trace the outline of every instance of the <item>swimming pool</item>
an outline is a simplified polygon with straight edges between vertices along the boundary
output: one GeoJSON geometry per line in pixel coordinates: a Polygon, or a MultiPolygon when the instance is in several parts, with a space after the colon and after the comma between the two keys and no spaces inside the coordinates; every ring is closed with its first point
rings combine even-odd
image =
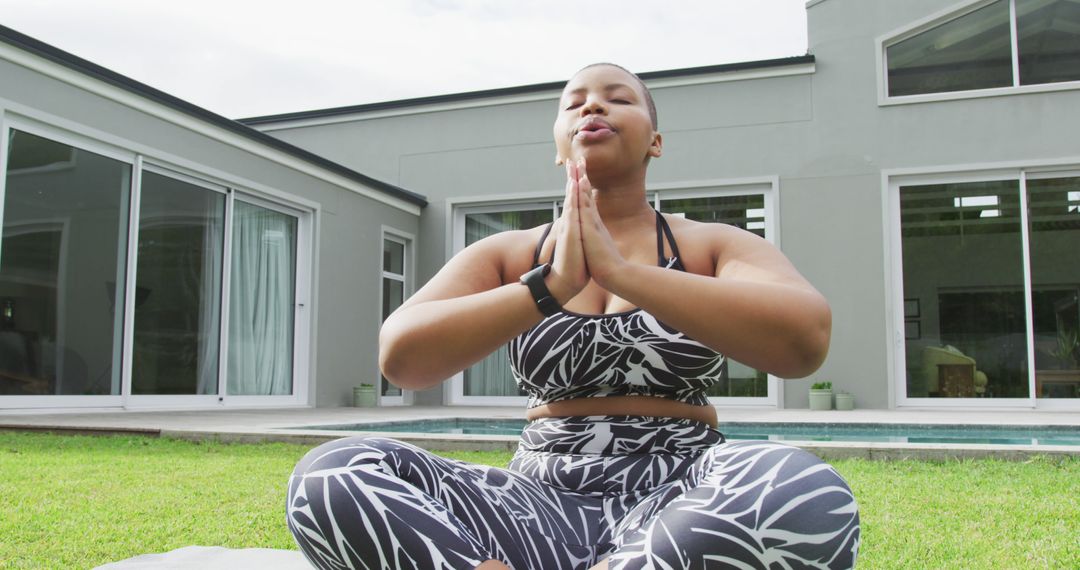
{"type": "MultiPolygon", "coordinates": [[[[718,428],[729,440],[807,441],[976,444],[1011,445],[1080,446],[1080,426],[1026,426],[895,424],[846,423],[810,424],[729,422],[720,424],[718,428]]],[[[506,419],[449,418],[443,419],[308,426],[303,426],[289,429],[323,430],[353,432],[373,432],[518,436],[527,422],[523,420],[506,419]]]]}

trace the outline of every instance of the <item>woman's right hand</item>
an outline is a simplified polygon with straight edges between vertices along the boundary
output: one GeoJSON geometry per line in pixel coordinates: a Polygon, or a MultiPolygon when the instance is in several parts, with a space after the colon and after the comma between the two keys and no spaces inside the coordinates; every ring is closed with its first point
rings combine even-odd
{"type": "Polygon", "coordinates": [[[588,283],[590,278],[583,249],[578,198],[580,190],[579,184],[578,165],[575,161],[566,160],[567,181],[562,214],[556,222],[554,234],[555,238],[554,259],[551,272],[546,280],[547,287],[562,306],[579,293],[588,283]]]}

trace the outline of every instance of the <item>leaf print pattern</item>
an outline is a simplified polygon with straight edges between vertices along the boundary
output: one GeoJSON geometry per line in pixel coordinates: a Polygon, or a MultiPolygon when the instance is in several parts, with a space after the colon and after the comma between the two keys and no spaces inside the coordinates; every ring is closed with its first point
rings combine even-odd
{"type": "Polygon", "coordinates": [[[592,316],[563,312],[548,317],[509,343],[510,366],[515,380],[530,396],[528,407],[574,398],[601,396],[641,395],[661,396],[699,405],[709,404],[705,391],[720,379],[725,363],[723,356],[661,322],[642,309],[625,313],[592,316]]]}
{"type": "Polygon", "coordinates": [[[501,560],[515,570],[584,570],[607,558],[611,570],[646,569],[802,568],[853,569],[859,545],[859,511],[849,487],[831,467],[804,450],[772,442],[728,442],[710,426],[689,420],[627,416],[594,416],[540,419],[527,425],[508,470],[447,459],[406,443],[383,437],[359,436],[336,440],[315,448],[300,461],[289,481],[286,522],[308,560],[319,569],[472,569],[487,559],[501,560]]]}

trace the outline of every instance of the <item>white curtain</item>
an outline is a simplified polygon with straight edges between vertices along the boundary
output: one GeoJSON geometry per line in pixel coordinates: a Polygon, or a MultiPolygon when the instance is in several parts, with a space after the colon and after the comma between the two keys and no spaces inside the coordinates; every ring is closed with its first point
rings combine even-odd
{"type": "Polygon", "coordinates": [[[224,246],[223,239],[224,195],[207,191],[202,191],[207,198],[207,206],[206,217],[204,221],[201,276],[199,284],[198,302],[200,302],[197,349],[197,394],[218,394],[221,307],[222,259],[224,246]]]}
{"type": "Polygon", "coordinates": [[[234,210],[229,330],[228,393],[235,395],[286,395],[292,393],[292,372],[296,219],[290,216],[236,200],[234,210]]]}

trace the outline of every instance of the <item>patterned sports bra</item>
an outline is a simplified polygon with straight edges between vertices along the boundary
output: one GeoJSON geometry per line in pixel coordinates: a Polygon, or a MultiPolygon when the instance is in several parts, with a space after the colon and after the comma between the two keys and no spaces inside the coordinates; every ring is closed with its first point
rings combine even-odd
{"type": "MultiPolygon", "coordinates": [[[[529,394],[529,408],[557,401],[576,398],[633,395],[657,396],[698,405],[708,404],[706,390],[721,377],[725,360],[722,355],[666,325],[639,308],[623,312],[604,315],[586,315],[563,310],[545,319],[531,329],[511,340],[508,346],[511,370],[518,386],[529,394]]],[[[682,271],[677,245],[665,219],[656,212],[658,265],[682,271]],[[665,259],[663,245],[666,236],[674,257],[665,259]]],[[[541,248],[551,229],[550,223],[536,247],[532,266],[538,266],[541,248]]]]}

